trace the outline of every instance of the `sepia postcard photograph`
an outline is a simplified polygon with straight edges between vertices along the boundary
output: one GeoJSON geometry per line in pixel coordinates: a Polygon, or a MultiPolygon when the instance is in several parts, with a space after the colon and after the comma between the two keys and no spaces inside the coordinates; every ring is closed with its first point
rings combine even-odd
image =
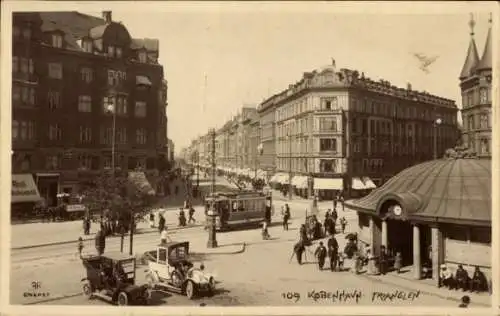
{"type": "Polygon", "coordinates": [[[460,313],[472,308],[490,315],[497,306],[498,269],[497,216],[492,211],[494,175],[492,160],[498,146],[494,132],[498,62],[498,5],[493,2],[404,3],[400,2],[81,2],[7,1],[2,3],[2,105],[1,109],[2,165],[2,308],[8,313],[23,312],[61,314],[185,313],[268,314],[356,311],[389,314],[395,310],[409,313],[429,309],[460,313]]]}

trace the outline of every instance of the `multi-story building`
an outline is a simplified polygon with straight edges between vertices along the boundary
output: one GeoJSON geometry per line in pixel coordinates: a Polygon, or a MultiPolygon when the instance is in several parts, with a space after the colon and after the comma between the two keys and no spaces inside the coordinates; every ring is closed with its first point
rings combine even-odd
{"type": "Polygon", "coordinates": [[[38,190],[49,206],[56,204],[56,194],[60,192],[72,193],[79,190],[82,180],[100,174],[103,169],[115,168],[125,170],[140,169],[152,176],[156,175],[159,157],[166,154],[167,146],[166,92],[167,88],[162,65],[158,64],[159,41],[155,39],[136,39],[131,37],[126,27],[121,23],[113,21],[111,11],[106,11],[101,18],[74,12],[47,12],[17,13],[13,14],[12,99],[12,174],[35,175],[38,190]]]}
{"type": "Polygon", "coordinates": [[[276,165],[276,151],[275,128],[275,111],[276,107],[275,104],[276,98],[270,98],[266,101],[265,101],[258,106],[257,110],[259,114],[260,136],[260,140],[262,144],[262,154],[259,160],[259,167],[264,170],[271,174],[275,173],[276,165]]]}
{"type": "Polygon", "coordinates": [[[487,157],[491,158],[491,115],[492,103],[491,99],[492,91],[492,52],[491,25],[492,21],[490,17],[490,27],[487,34],[484,50],[480,60],[479,57],[474,37],[474,31],[475,21],[470,19],[471,37],[466,59],[459,77],[462,96],[463,141],[466,146],[480,157],[487,157]]]}
{"type": "MultiPolygon", "coordinates": [[[[289,182],[289,174],[296,176],[290,182],[305,194],[306,189],[313,190],[322,198],[330,198],[339,191],[351,196],[379,185],[404,168],[423,161],[432,159],[434,155],[441,156],[447,148],[454,147],[458,139],[457,122],[457,107],[452,100],[413,90],[409,83],[406,89],[396,87],[386,81],[373,81],[357,71],[343,69],[337,70],[334,60],[332,64],[309,73],[305,73],[300,81],[262,103],[260,109],[262,130],[271,123],[262,122],[264,110],[275,108],[275,132],[276,166],[279,173],[272,179],[285,185],[289,182]]],[[[267,139],[262,138],[265,153],[267,139]]]]}
{"type": "Polygon", "coordinates": [[[175,157],[175,146],[173,141],[171,140],[173,139],[168,138],[168,161],[170,162],[174,161],[175,157]]]}

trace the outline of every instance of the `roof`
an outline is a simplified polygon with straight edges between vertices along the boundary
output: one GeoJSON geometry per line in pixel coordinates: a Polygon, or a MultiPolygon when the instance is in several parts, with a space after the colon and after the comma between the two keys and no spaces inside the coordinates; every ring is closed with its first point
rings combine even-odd
{"type": "Polygon", "coordinates": [[[476,69],[479,70],[492,69],[492,58],[493,60],[492,53],[492,45],[491,40],[492,42],[491,35],[491,25],[490,27],[487,34],[485,46],[482,57],[478,64],[476,69]]]}
{"type": "Polygon", "coordinates": [[[379,215],[384,203],[390,200],[398,202],[408,215],[409,219],[437,222],[454,223],[459,223],[471,225],[491,226],[491,160],[469,159],[443,159],[426,162],[406,169],[399,173],[382,186],[363,198],[345,203],[358,211],[379,215]]]}
{"type": "Polygon", "coordinates": [[[133,259],[136,257],[120,252],[110,252],[108,253],[106,252],[102,254],[102,257],[106,257],[110,259],[118,261],[125,260],[133,259]]]}

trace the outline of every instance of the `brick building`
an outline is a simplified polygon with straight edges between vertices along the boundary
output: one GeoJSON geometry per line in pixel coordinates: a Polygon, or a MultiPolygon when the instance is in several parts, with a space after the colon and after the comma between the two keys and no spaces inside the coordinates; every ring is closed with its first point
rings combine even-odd
{"type": "Polygon", "coordinates": [[[74,12],[52,12],[18,13],[13,14],[12,99],[12,172],[15,176],[20,174],[33,175],[39,193],[49,205],[55,205],[56,193],[65,192],[70,193],[78,191],[82,180],[99,174],[105,169],[111,169],[114,156],[114,168],[124,170],[143,171],[153,181],[164,166],[162,162],[167,155],[167,83],[164,79],[163,66],[158,63],[159,43],[157,39],[133,39],[124,24],[113,21],[111,11],[106,11],[101,18],[74,12]],[[112,154],[114,138],[114,155],[112,154]]]}

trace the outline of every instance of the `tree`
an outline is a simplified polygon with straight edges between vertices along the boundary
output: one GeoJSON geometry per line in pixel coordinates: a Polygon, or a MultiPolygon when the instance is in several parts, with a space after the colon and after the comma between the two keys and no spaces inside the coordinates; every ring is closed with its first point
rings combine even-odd
{"type": "Polygon", "coordinates": [[[83,199],[83,203],[89,210],[101,210],[101,215],[111,220],[117,220],[125,230],[129,229],[131,220],[139,218],[148,213],[154,202],[154,197],[150,189],[142,188],[132,181],[124,174],[116,174],[114,178],[110,172],[99,175],[94,181],[89,183],[82,193],[83,199]]]}

